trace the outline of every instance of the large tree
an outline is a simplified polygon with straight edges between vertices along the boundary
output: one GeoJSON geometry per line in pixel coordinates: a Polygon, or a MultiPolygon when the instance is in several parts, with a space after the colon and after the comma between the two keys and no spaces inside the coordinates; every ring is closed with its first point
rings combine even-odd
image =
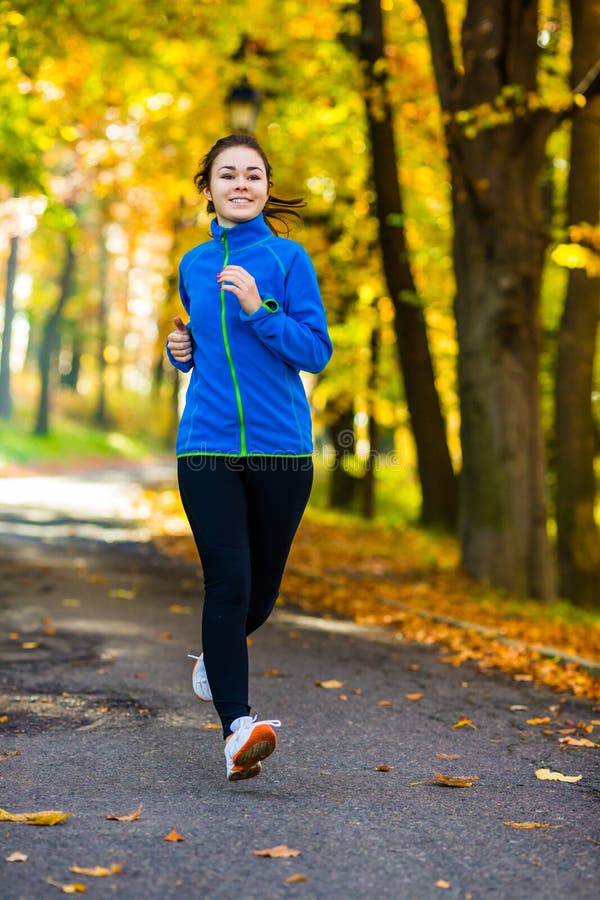
{"type": "MultiPolygon", "coordinates": [[[[557,493],[556,510],[561,593],[582,605],[591,606],[600,602],[600,537],[594,516],[595,488],[594,459],[596,449],[591,400],[600,293],[600,278],[583,265],[570,269],[567,293],[560,330],[556,382],[557,493]]],[[[578,238],[585,246],[597,221],[600,204],[600,96],[596,96],[574,116],[571,137],[571,160],[568,191],[568,221],[573,239],[578,238]]],[[[600,0],[571,0],[572,33],[573,37],[571,82],[574,91],[586,76],[600,48],[600,0]]]]}
{"type": "Polygon", "coordinates": [[[418,0],[428,29],[434,71],[445,123],[455,228],[453,253],[457,287],[455,309],[459,347],[458,365],[463,463],[461,482],[461,536],[463,560],[466,571],[518,592],[550,599],[555,591],[552,559],[547,535],[546,464],[540,413],[539,367],[540,349],[540,284],[548,239],[542,227],[539,178],[545,155],[545,142],[564,114],[546,107],[538,94],[538,3],[533,0],[469,0],[462,23],[459,52],[461,61],[455,61],[444,0],[418,0]]]}
{"type": "Polygon", "coordinates": [[[423,524],[455,529],[457,516],[457,486],[446,438],[445,425],[436,386],[422,302],[417,291],[410,262],[404,223],[404,211],[399,181],[398,162],[392,107],[389,94],[387,69],[384,59],[384,36],[380,0],[360,0],[361,22],[360,57],[364,65],[366,114],[372,157],[372,174],[375,191],[383,269],[395,312],[395,326],[398,354],[417,455],[418,468],[422,494],[421,520],[423,524]]]}

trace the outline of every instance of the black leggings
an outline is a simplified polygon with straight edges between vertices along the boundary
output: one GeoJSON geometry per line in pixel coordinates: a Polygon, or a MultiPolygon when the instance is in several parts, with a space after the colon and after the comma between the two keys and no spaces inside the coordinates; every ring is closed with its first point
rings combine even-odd
{"type": "Polygon", "coordinates": [[[249,714],[247,637],[267,620],[275,604],[289,551],[311,491],[313,474],[312,459],[308,457],[192,457],[178,459],[178,476],[180,493],[202,563],[205,592],[202,622],[202,644],[206,669],[215,707],[222,722],[224,738],[231,733],[230,725],[237,717],[249,714]]]}

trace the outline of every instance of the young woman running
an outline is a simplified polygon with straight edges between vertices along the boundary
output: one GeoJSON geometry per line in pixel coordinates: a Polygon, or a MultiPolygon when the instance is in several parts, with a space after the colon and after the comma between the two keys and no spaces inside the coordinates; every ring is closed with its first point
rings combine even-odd
{"type": "Polygon", "coordinates": [[[193,689],[200,699],[213,702],[222,723],[228,781],[252,778],[261,772],[261,762],[275,750],[278,720],[260,721],[249,715],[247,637],[267,620],[276,602],[291,544],[307,503],[312,485],[312,426],[309,406],[299,372],[319,373],[330,359],[332,347],[314,268],[302,245],[277,233],[275,222],[289,232],[286,222],[305,203],[300,199],[285,201],[271,195],[271,167],[261,145],[250,135],[231,135],[218,140],[204,158],[194,179],[198,191],[207,198],[211,222],[211,239],[187,252],[180,263],[179,286],[182,302],[190,321],[185,325],[179,316],[167,340],[168,359],[182,372],[192,371],[177,437],[178,478],[181,497],[201,559],[205,591],[202,624],[202,649],[193,669],[193,689]]]}

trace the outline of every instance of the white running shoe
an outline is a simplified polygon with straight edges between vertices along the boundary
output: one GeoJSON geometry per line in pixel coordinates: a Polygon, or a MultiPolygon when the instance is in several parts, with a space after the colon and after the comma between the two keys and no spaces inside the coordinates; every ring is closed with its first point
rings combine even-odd
{"type": "Polygon", "coordinates": [[[231,725],[232,735],[225,745],[225,754],[227,769],[227,780],[232,781],[253,778],[261,772],[261,761],[269,756],[274,750],[277,744],[277,738],[274,728],[278,728],[281,724],[280,720],[264,721],[258,721],[256,716],[243,716],[236,719],[231,725]]]}
{"type": "Polygon", "coordinates": [[[192,674],[192,684],[193,690],[200,700],[204,702],[211,702],[213,698],[202,654],[199,657],[188,653],[188,657],[196,660],[192,674]]]}

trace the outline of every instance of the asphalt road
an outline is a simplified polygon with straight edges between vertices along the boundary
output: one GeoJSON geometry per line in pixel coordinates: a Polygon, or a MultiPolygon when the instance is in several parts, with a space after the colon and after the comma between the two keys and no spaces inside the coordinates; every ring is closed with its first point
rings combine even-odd
{"type": "MultiPolygon", "coordinates": [[[[480,674],[472,667],[453,668],[439,661],[439,649],[395,641],[387,633],[301,615],[292,605],[280,605],[271,621],[255,636],[251,649],[251,701],[260,718],[280,718],[279,745],[258,779],[227,783],[222,744],[213,707],[197,701],[190,690],[191,652],[197,652],[201,610],[199,569],[161,556],[144,539],[144,532],[109,505],[87,518],[74,502],[68,479],[60,490],[73,501],[68,511],[33,491],[30,504],[4,503],[0,530],[0,807],[13,813],[52,809],[73,813],[65,823],[50,828],[0,822],[0,897],[5,900],[36,900],[58,894],[57,885],[84,883],[89,897],[160,898],[415,898],[597,898],[600,840],[598,801],[600,794],[599,749],[560,745],[558,729],[600,719],[593,705],[496,673],[480,674]],[[121,872],[102,878],[71,873],[70,867],[108,867],[122,862],[121,872]],[[478,777],[468,789],[435,783],[434,773],[478,777]],[[575,783],[540,781],[534,771],[542,767],[583,778],[575,783]],[[260,858],[252,852],[281,845],[301,852],[291,858],[260,858]],[[141,818],[128,823],[106,818],[131,813],[142,804],[141,818]],[[551,827],[515,830],[507,822],[537,822],[551,827]],[[550,724],[526,725],[526,719],[550,717],[550,724]],[[341,687],[318,687],[315,681],[341,681],[341,687]],[[25,861],[6,861],[15,851],[28,856],[25,861]],[[452,727],[464,716],[475,726],[452,727]],[[164,841],[174,829],[184,841],[164,841]]],[[[108,477],[101,495],[106,500],[112,483],[108,477]]]]}

